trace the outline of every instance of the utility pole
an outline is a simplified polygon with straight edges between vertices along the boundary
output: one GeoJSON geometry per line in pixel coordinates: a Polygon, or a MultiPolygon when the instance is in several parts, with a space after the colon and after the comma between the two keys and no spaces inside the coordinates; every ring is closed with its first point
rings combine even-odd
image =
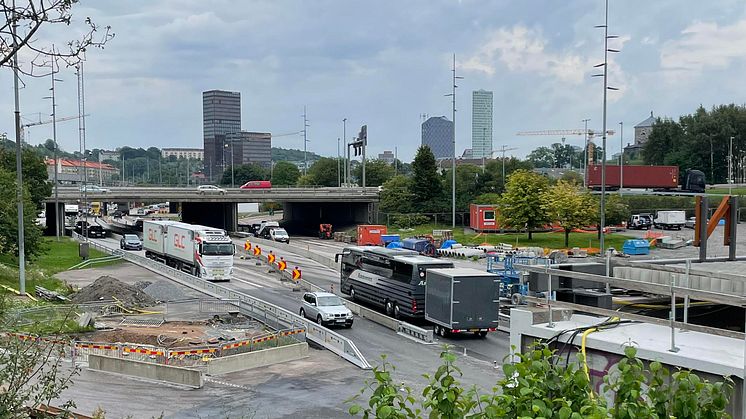
{"type": "Polygon", "coordinates": [[[624,187],[624,122],[620,122],[619,125],[619,196],[622,196],[622,190],[624,187]]]}
{"type": "Polygon", "coordinates": [[[732,166],[732,154],[733,152],[732,145],[734,137],[732,135],[729,139],[729,145],[728,168],[728,179],[729,191],[729,195],[732,195],[733,171],[732,166]]]}
{"type": "Polygon", "coordinates": [[[452,96],[452,135],[452,181],[452,229],[455,229],[456,219],[456,117],[456,87],[457,89],[456,80],[464,78],[456,75],[456,61],[455,54],[453,54],[452,81],[452,92],[444,96],[452,96]]]}
{"type": "Polygon", "coordinates": [[[304,104],[303,122],[304,120],[303,128],[304,156],[304,170],[303,174],[305,175],[306,174],[308,169],[307,158],[307,131],[308,123],[306,110],[306,106],[304,104]]]}
{"type": "Polygon", "coordinates": [[[583,163],[582,167],[584,176],[583,177],[584,183],[584,187],[587,187],[587,175],[588,177],[587,169],[589,158],[588,130],[587,126],[590,119],[583,119],[582,122],[584,122],[584,144],[583,163]]]}
{"type": "Polygon", "coordinates": [[[362,187],[365,188],[366,186],[366,159],[367,137],[367,126],[363,126],[363,133],[362,131],[363,136],[362,141],[363,141],[362,148],[362,187]]]}
{"type": "Polygon", "coordinates": [[[54,159],[55,163],[54,174],[55,213],[55,235],[58,242],[60,241],[60,219],[58,187],[58,174],[60,165],[57,140],[56,135],[56,114],[55,77],[55,61],[53,60],[51,64],[52,71],[50,75],[51,79],[51,87],[52,113],[53,143],[54,141],[54,159]]]}
{"type": "MultiPolygon", "coordinates": [[[[78,94],[79,116],[79,140],[81,145],[84,170],[84,179],[83,183],[84,187],[83,196],[83,202],[85,213],[86,224],[88,220],[87,187],[86,188],[87,180],[86,135],[85,110],[84,77],[83,64],[82,60],[78,65],[77,69],[78,81],[78,94]]],[[[85,240],[88,241],[88,227],[84,231],[85,240]]]]}
{"type": "Polygon", "coordinates": [[[338,187],[341,187],[341,166],[340,145],[341,140],[338,136],[337,143],[337,167],[338,187]]]}
{"type": "MultiPolygon", "coordinates": [[[[17,201],[18,235],[19,265],[19,291],[21,295],[26,295],[25,282],[25,246],[23,210],[24,206],[23,201],[22,147],[20,109],[19,88],[18,59],[16,52],[13,56],[14,98],[14,108],[15,130],[16,143],[17,201]]],[[[13,48],[17,47],[17,20],[15,4],[15,0],[12,3],[13,17],[12,31],[13,33],[13,48]]],[[[59,219],[59,208],[55,208],[54,212],[56,219],[59,219]]]]}
{"type": "Polygon", "coordinates": [[[344,183],[348,186],[350,182],[349,175],[349,152],[348,141],[346,135],[346,124],[347,118],[343,118],[342,123],[343,121],[343,137],[345,145],[344,154],[345,154],[344,169],[344,183]]]}

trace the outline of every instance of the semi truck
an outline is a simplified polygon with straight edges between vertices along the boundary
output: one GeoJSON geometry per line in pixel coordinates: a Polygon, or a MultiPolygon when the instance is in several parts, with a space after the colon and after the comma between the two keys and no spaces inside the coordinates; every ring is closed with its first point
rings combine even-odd
{"type": "Polygon", "coordinates": [[[229,281],[233,272],[233,256],[235,252],[235,247],[230,238],[224,230],[205,226],[188,224],[174,221],[159,221],[143,220],[143,248],[147,257],[209,281],[229,281]]]}
{"type": "MultiPolygon", "coordinates": [[[[705,174],[699,170],[687,169],[681,179],[678,166],[613,165],[606,165],[605,185],[609,189],[629,188],[638,189],[650,189],[663,191],[703,193],[705,189],[705,174]]],[[[588,165],[587,182],[589,188],[599,190],[602,185],[601,179],[602,165],[588,165]]]]}
{"type": "Polygon", "coordinates": [[[472,268],[435,268],[426,270],[425,299],[425,319],[435,325],[434,330],[435,334],[442,336],[460,333],[473,333],[482,337],[486,336],[488,332],[497,330],[498,323],[500,277],[495,274],[472,268]]]}

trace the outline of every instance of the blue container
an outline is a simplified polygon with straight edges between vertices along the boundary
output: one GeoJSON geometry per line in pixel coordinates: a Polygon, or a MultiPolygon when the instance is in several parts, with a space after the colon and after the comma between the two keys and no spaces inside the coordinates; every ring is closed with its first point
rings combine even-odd
{"type": "Polygon", "coordinates": [[[391,249],[401,249],[402,247],[402,246],[401,242],[395,241],[387,244],[385,247],[391,249]]]}
{"type": "Polygon", "coordinates": [[[399,242],[400,240],[400,235],[396,234],[387,234],[385,235],[381,235],[381,239],[384,246],[386,246],[390,243],[395,242],[399,242]]]}
{"type": "Polygon", "coordinates": [[[630,255],[648,255],[650,252],[650,247],[649,243],[645,240],[639,239],[631,239],[625,241],[623,247],[623,253],[630,255]]]}
{"type": "Polygon", "coordinates": [[[424,252],[427,246],[428,242],[427,240],[421,239],[409,238],[411,239],[406,239],[402,241],[402,245],[404,249],[413,250],[419,252],[424,252]]]}
{"type": "Polygon", "coordinates": [[[451,249],[454,244],[458,244],[456,240],[447,240],[443,242],[440,248],[443,249],[451,249]]]}

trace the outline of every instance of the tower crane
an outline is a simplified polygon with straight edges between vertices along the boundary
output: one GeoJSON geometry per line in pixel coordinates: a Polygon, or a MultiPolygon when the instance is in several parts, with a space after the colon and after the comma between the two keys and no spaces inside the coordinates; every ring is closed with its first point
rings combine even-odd
{"type": "MultiPolygon", "coordinates": [[[[54,120],[50,119],[42,121],[40,118],[38,121],[31,122],[21,125],[21,140],[26,142],[25,138],[25,134],[26,128],[29,128],[35,126],[50,124],[54,122],[54,120]]],[[[78,116],[70,116],[68,117],[56,118],[56,122],[62,122],[77,119],[80,117],[78,116]]],[[[85,116],[89,116],[87,113],[84,117],[85,116]]]]}

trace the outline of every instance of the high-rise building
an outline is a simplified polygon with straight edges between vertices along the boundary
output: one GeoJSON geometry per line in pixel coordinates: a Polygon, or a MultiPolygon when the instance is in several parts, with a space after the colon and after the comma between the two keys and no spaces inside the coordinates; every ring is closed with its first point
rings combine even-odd
{"type": "Polygon", "coordinates": [[[473,91],[472,112],[472,152],[473,158],[490,158],[493,150],[492,143],[493,121],[493,92],[481,90],[473,91]]]}
{"type": "Polygon", "coordinates": [[[271,133],[239,131],[240,132],[217,136],[220,140],[224,141],[225,169],[230,169],[231,158],[234,165],[251,164],[255,164],[270,169],[271,167],[271,133]],[[233,157],[230,156],[233,152],[233,157]]]}
{"type": "Polygon", "coordinates": [[[453,154],[453,122],[449,120],[444,116],[439,117],[431,117],[422,123],[422,145],[428,146],[433,153],[436,159],[450,158],[453,154]]]}
{"type": "Polygon", "coordinates": [[[205,169],[211,180],[219,179],[222,175],[223,157],[225,134],[241,132],[241,108],[240,93],[220,90],[203,91],[203,116],[204,160],[205,169]]]}

